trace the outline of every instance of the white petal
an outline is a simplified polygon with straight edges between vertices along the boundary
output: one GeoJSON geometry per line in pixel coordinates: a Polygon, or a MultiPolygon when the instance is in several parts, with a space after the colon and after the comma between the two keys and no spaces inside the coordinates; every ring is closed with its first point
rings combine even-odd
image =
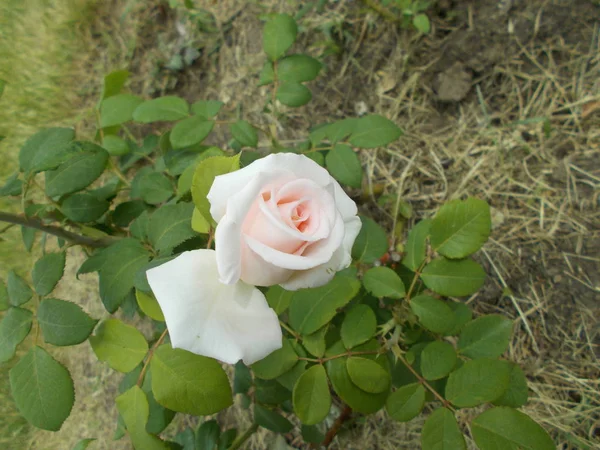
{"type": "Polygon", "coordinates": [[[282,334],[277,315],[268,305],[264,296],[259,290],[242,282],[231,285],[219,283],[215,252],[211,250],[197,250],[183,253],[173,260],[147,271],[147,278],[164,314],[171,341],[174,348],[181,348],[197,354],[214,358],[232,365],[241,359],[247,364],[251,364],[263,358],[282,346],[282,334]]]}

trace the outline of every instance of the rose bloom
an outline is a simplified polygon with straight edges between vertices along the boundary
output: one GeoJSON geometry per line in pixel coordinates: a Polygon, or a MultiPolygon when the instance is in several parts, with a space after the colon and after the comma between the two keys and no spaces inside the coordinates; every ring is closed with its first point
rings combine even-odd
{"type": "Polygon", "coordinates": [[[147,271],[148,281],[163,311],[173,346],[233,364],[241,359],[251,365],[282,346],[282,334],[277,315],[269,306],[263,294],[255,286],[279,285],[288,290],[321,286],[330,281],[336,272],[347,267],[351,261],[350,251],[361,226],[355,204],[324,168],[305,156],[287,153],[268,155],[237,171],[216,177],[207,197],[211,205],[211,214],[217,223],[215,238],[215,250],[198,250],[183,253],[171,261],[147,271]]]}

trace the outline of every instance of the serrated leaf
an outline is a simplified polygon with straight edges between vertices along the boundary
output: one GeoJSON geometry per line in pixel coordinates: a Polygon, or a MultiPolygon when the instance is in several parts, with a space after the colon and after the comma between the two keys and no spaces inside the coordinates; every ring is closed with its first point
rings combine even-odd
{"type": "Polygon", "coordinates": [[[311,354],[317,357],[322,357],[326,349],[326,345],[325,336],[328,330],[328,325],[326,325],[314,333],[302,336],[302,343],[306,350],[311,354]]]}
{"type": "Polygon", "coordinates": [[[89,338],[90,343],[94,352],[100,361],[105,361],[115,370],[125,373],[129,372],[135,368],[143,359],[148,351],[148,345],[145,338],[137,329],[122,322],[116,319],[107,319],[98,326],[95,334],[89,338]]]}
{"type": "Polygon", "coordinates": [[[170,140],[174,150],[192,146],[201,142],[210,134],[214,126],[214,120],[207,120],[204,116],[196,115],[185,119],[177,123],[170,133],[170,140]]]}
{"type": "Polygon", "coordinates": [[[512,321],[500,315],[488,315],[479,318],[465,325],[459,336],[458,347],[459,352],[464,355],[471,358],[478,358],[482,357],[495,358],[500,356],[508,348],[510,339],[512,332],[512,321]]]}
{"type": "Polygon", "coordinates": [[[283,339],[283,344],[281,348],[273,352],[263,359],[253,364],[252,369],[256,377],[267,380],[270,380],[276,378],[291,369],[295,365],[298,360],[298,355],[297,355],[288,339],[283,339]]]}
{"type": "Polygon", "coordinates": [[[174,205],[165,205],[158,209],[151,215],[148,230],[148,238],[152,246],[159,253],[172,248],[197,235],[191,226],[192,214],[195,206],[191,203],[179,203],[174,205]]]}
{"type": "Polygon", "coordinates": [[[309,88],[300,83],[288,82],[282,82],[277,89],[276,98],[283,104],[292,107],[299,107],[308,103],[312,98],[312,93],[309,88]]]}
{"type": "Polygon", "coordinates": [[[401,422],[408,422],[420,414],[425,404],[426,394],[425,388],[419,383],[413,383],[402,387],[390,395],[386,403],[386,409],[389,415],[395,420],[401,422]]]}
{"type": "Polygon", "coordinates": [[[74,391],[73,382],[67,369],[53,358],[42,348],[35,346],[10,370],[9,374],[12,396],[20,412],[30,423],[39,428],[51,431],[58,431],[71,412],[74,401],[74,391]]]}
{"type": "Polygon", "coordinates": [[[254,404],[254,421],[260,426],[274,432],[284,434],[289,432],[293,427],[291,422],[280,414],[275,411],[266,408],[258,404],[254,404]]]}
{"type": "Polygon", "coordinates": [[[7,288],[8,296],[10,304],[14,306],[19,306],[28,302],[32,298],[33,293],[27,282],[13,271],[12,270],[8,273],[7,288]]]}
{"type": "Polygon", "coordinates": [[[523,371],[517,364],[511,364],[509,383],[508,389],[501,396],[492,403],[497,406],[507,406],[515,408],[518,408],[526,404],[528,400],[528,387],[527,380],[523,371]]]}
{"type": "Polygon", "coordinates": [[[425,266],[421,274],[421,278],[427,287],[441,295],[448,296],[458,297],[470,295],[476,292],[482,287],[485,280],[486,274],[482,267],[476,262],[470,259],[460,260],[452,260],[442,258],[434,260],[425,266]]]}
{"type": "Polygon", "coordinates": [[[291,400],[292,392],[277,381],[273,380],[267,380],[255,379],[255,384],[256,388],[255,395],[255,399],[258,403],[273,405],[279,405],[288,400],[291,400]]]}
{"type": "Polygon", "coordinates": [[[55,168],[57,166],[67,159],[72,152],[70,145],[75,137],[74,129],[62,128],[49,128],[41,131],[35,134],[26,141],[19,154],[19,163],[21,171],[26,172],[38,172],[55,168]]]}
{"type": "Polygon", "coordinates": [[[430,233],[431,225],[431,219],[424,219],[415,225],[409,232],[405,247],[405,252],[401,263],[413,271],[417,271],[425,259],[426,254],[427,240],[430,233]]]}
{"type": "Polygon", "coordinates": [[[337,313],[337,309],[346,305],[358,292],[360,288],[360,283],[356,280],[341,276],[337,276],[327,284],[317,288],[297,290],[292,297],[289,310],[289,315],[290,323],[295,330],[302,334],[310,334],[315,332],[329,322],[337,313]]]}
{"type": "Polygon", "coordinates": [[[111,214],[112,221],[116,226],[125,228],[136,218],[149,208],[145,202],[141,200],[134,200],[125,202],[119,204],[111,214]]]}
{"type": "Polygon", "coordinates": [[[92,143],[86,142],[79,143],[81,151],[73,156],[53,170],[46,172],[45,177],[45,188],[46,194],[50,197],[56,197],[75,192],[83,189],[91,184],[104,172],[109,156],[106,150],[92,143]]]}
{"type": "Polygon", "coordinates": [[[442,301],[426,295],[420,295],[411,299],[410,304],[411,309],[419,319],[419,322],[427,329],[436,333],[444,333],[453,327],[454,323],[454,314],[448,305],[442,301]]]}
{"type": "Polygon", "coordinates": [[[357,154],[348,145],[342,144],[336,144],[334,148],[326,154],[326,167],[334,178],[341,183],[359,189],[362,185],[363,170],[357,154]]]}
{"type": "Polygon", "coordinates": [[[5,196],[16,196],[21,195],[23,182],[18,178],[18,173],[15,173],[7,179],[4,185],[0,189],[0,197],[5,196]]]}
{"type": "Polygon", "coordinates": [[[288,291],[277,285],[270,287],[267,291],[265,295],[267,301],[270,307],[275,311],[278,316],[287,310],[290,304],[294,291],[288,291]]]}
{"type": "Polygon", "coordinates": [[[454,415],[451,411],[445,408],[439,408],[430,415],[423,426],[421,436],[422,450],[466,450],[467,448],[465,440],[454,415]]]}
{"type": "Polygon", "coordinates": [[[133,445],[136,450],[167,450],[168,447],[157,437],[148,433],[146,427],[149,415],[149,405],[145,394],[139,386],[134,386],[116,398],[116,402],[118,410],[125,423],[133,445]]]}
{"type": "Polygon", "coordinates": [[[431,228],[431,246],[442,255],[452,259],[463,258],[479,250],[489,237],[491,230],[491,218],[489,205],[485,201],[475,198],[470,198],[464,201],[458,200],[449,202],[442,206],[432,221],[431,228]]]}
{"type": "Polygon", "coordinates": [[[390,372],[385,370],[377,362],[361,357],[349,357],[346,362],[347,370],[351,380],[359,388],[366,392],[376,394],[389,390],[391,382],[391,377],[390,372]]]}
{"type": "Polygon", "coordinates": [[[28,310],[14,307],[9,309],[0,322],[0,363],[9,361],[15,354],[17,346],[25,339],[31,330],[32,320],[32,313],[28,310]]]}
{"type": "Polygon", "coordinates": [[[169,345],[163,345],[157,349],[151,362],[152,380],[152,390],[157,401],[164,406],[175,411],[196,415],[208,415],[213,414],[231,405],[233,401],[231,389],[227,375],[217,361],[213,359],[193,354],[184,350],[174,349],[169,345]]]}
{"type": "Polygon", "coordinates": [[[87,339],[92,332],[97,322],[88,315],[77,305],[73,303],[53,298],[47,298],[42,300],[37,310],[37,319],[42,331],[45,342],[59,346],[66,346],[79,344],[87,339]]]}
{"type": "Polygon", "coordinates": [[[64,200],[61,205],[61,210],[66,217],[74,222],[87,223],[96,221],[108,210],[110,203],[100,199],[95,195],[88,193],[77,193],[71,195],[64,200]]]}
{"type": "Polygon", "coordinates": [[[403,298],[405,295],[405,288],[401,278],[397,275],[395,271],[387,267],[380,266],[369,269],[365,274],[363,278],[363,284],[366,290],[376,297],[380,298],[385,297],[397,299],[403,298]]]}
{"type": "Polygon", "coordinates": [[[112,96],[103,100],[100,107],[100,128],[104,128],[122,124],[133,119],[133,114],[136,109],[143,101],[142,99],[136,96],[128,94],[121,94],[112,96]]]}
{"type": "Polygon", "coordinates": [[[209,147],[200,154],[195,161],[186,168],[181,175],[178,180],[177,187],[177,195],[181,197],[188,193],[192,186],[193,177],[196,169],[199,163],[205,159],[215,156],[226,156],[224,152],[220,149],[216,147],[209,147]]]}
{"type": "Polygon", "coordinates": [[[116,135],[105,135],[102,140],[102,147],[112,156],[122,156],[130,153],[132,149],[129,145],[127,141],[120,137],[116,135]]]}
{"type": "Polygon", "coordinates": [[[274,61],[282,57],[295,41],[297,33],[297,26],[295,20],[287,14],[277,14],[266,23],[263,30],[263,49],[270,59],[274,61]]]}
{"type": "Polygon", "coordinates": [[[308,425],[314,425],[325,419],[329,413],[331,406],[331,397],[325,368],[321,365],[314,365],[300,376],[294,387],[293,394],[293,403],[294,411],[303,424],[308,425]]]}
{"type": "Polygon", "coordinates": [[[133,118],[136,122],[147,123],[161,121],[174,121],[186,118],[189,112],[189,105],[184,99],[174,96],[166,96],[142,102],[134,111],[133,118]]]}
{"type": "Polygon", "coordinates": [[[355,128],[359,120],[358,118],[349,118],[323,125],[311,131],[310,138],[311,143],[315,146],[319,145],[322,141],[327,139],[333,144],[351,135],[355,128]]]}
{"type": "Polygon", "coordinates": [[[475,442],[481,450],[518,450],[522,449],[533,450],[555,450],[556,446],[551,438],[543,428],[524,413],[508,407],[496,407],[486,411],[474,419],[471,424],[471,428],[475,442]]]}
{"type": "Polygon", "coordinates": [[[384,229],[370,218],[363,216],[359,216],[362,224],[361,229],[352,247],[352,258],[367,264],[370,264],[381,258],[388,250],[389,246],[387,235],[384,229]]]}
{"type": "Polygon", "coordinates": [[[192,229],[196,232],[202,234],[206,234],[210,233],[211,226],[208,220],[199,212],[197,208],[194,207],[192,215],[191,224],[192,229]]]}
{"type": "Polygon", "coordinates": [[[454,314],[454,318],[453,327],[449,330],[444,333],[447,335],[453,336],[459,334],[465,325],[472,320],[472,311],[466,304],[457,302],[447,302],[448,305],[452,310],[454,314]]]}
{"type": "Polygon", "coordinates": [[[509,362],[485,358],[466,361],[460,368],[450,374],[446,386],[445,395],[447,400],[459,407],[472,407],[496,400],[507,390],[510,377],[510,366],[509,362]]]}
{"type": "Polygon", "coordinates": [[[145,172],[137,175],[132,182],[131,198],[140,198],[149,204],[156,205],[165,202],[174,195],[173,185],[167,176],[162,173],[156,172],[145,172]]]}
{"type": "Polygon", "coordinates": [[[143,292],[136,289],[136,300],[140,308],[147,316],[156,321],[165,322],[165,318],[158,302],[154,296],[143,292]]]}
{"type": "Polygon", "coordinates": [[[355,127],[349,139],[350,145],[361,148],[375,148],[385,146],[399,138],[403,133],[401,129],[393,122],[382,116],[374,114],[359,118],[355,123],[355,127]]]}
{"type": "Polygon", "coordinates": [[[256,147],[258,144],[258,136],[255,128],[251,124],[244,120],[238,120],[229,127],[233,136],[242,146],[252,147],[256,147]]]}
{"type": "Polygon", "coordinates": [[[199,101],[192,104],[191,109],[193,114],[203,117],[208,120],[216,116],[224,105],[221,101],[208,100],[206,101],[199,101]]]}
{"type": "Polygon", "coordinates": [[[278,62],[277,73],[278,80],[285,82],[287,81],[299,83],[313,80],[317,77],[322,65],[319,61],[307,55],[301,54],[293,54],[282,59],[278,62]]]}
{"type": "Polygon", "coordinates": [[[372,309],[366,305],[362,304],[358,304],[348,311],[341,327],[341,338],[345,347],[351,349],[370,340],[376,334],[377,321],[376,317],[372,309]]]}
{"type": "Polygon", "coordinates": [[[454,368],[457,362],[457,356],[454,347],[449,343],[441,341],[435,341],[426,345],[420,356],[420,367],[423,377],[427,380],[437,380],[446,377],[454,368]]]}
{"type": "Polygon", "coordinates": [[[24,227],[26,226],[21,226],[21,233],[24,246],[27,252],[31,252],[33,245],[35,241],[36,234],[36,230],[34,228],[24,227]]]}
{"type": "Polygon", "coordinates": [[[32,271],[32,279],[34,288],[37,294],[41,296],[47,295],[53,291],[56,285],[63,275],[66,261],[66,256],[64,252],[58,253],[47,253],[36,262],[32,271]]]}

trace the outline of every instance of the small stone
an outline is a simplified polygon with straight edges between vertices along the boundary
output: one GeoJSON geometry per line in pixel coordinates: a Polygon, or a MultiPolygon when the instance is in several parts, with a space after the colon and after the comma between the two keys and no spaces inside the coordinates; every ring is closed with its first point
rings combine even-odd
{"type": "Polygon", "coordinates": [[[465,98],[471,89],[472,75],[461,62],[456,62],[451,67],[440,73],[439,73],[434,81],[434,89],[436,92],[438,100],[446,102],[459,102],[465,98]]]}

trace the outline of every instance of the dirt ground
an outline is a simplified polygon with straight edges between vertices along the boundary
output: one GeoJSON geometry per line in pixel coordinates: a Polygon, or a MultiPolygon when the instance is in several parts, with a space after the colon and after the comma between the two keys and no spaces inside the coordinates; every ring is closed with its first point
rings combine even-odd
{"type": "MultiPolygon", "coordinates": [[[[362,151],[361,157],[368,175],[363,191],[352,192],[362,210],[393,230],[392,206],[376,202],[382,194],[398,195],[412,205],[417,217],[431,216],[443,201],[472,194],[488,201],[493,209],[493,235],[478,257],[490,276],[483,290],[468,300],[477,313],[501,312],[513,318],[516,325],[508,356],[521,365],[528,376],[531,400],[524,410],[551,432],[560,449],[600,449],[600,239],[600,6],[591,0],[439,0],[429,12],[433,32],[425,37],[398,27],[355,0],[330,1],[322,12],[311,11],[301,19],[299,38],[294,48],[322,59],[325,73],[310,85],[314,99],[307,107],[286,110],[277,123],[267,123],[262,111],[267,90],[256,86],[262,62],[260,14],[274,11],[296,13],[298,2],[229,0],[195,2],[215,15],[215,33],[199,32],[187,14],[154,1],[132,8],[130,2],[113,0],[99,5],[97,34],[113,29],[113,45],[122,50],[120,60],[103,60],[102,46],[97,47],[99,63],[111,70],[126,62],[134,75],[130,91],[147,96],[175,93],[191,101],[216,98],[227,103],[225,108],[233,117],[239,112],[255,122],[277,126],[284,141],[293,146],[313,125],[369,112],[385,115],[404,129],[406,135],[386,149],[362,151]],[[200,50],[192,64],[184,68],[172,66],[176,55],[186,55],[190,46],[200,50]],[[135,19],[135,33],[126,26],[124,14],[135,19]]],[[[115,389],[118,377],[96,364],[90,349],[83,346],[62,356],[78,381],[77,410],[59,434],[37,433],[29,449],[67,448],[82,437],[98,437],[94,449],[129,449],[127,442],[111,442],[117,410],[105,391],[115,389]]],[[[394,423],[383,412],[345,428],[331,449],[417,449],[423,417],[409,424],[394,423]]],[[[218,416],[221,421],[244,428],[250,423],[249,412],[238,408],[218,416]]],[[[271,435],[261,431],[246,448],[266,450],[271,435]]],[[[223,128],[211,139],[224,148],[230,137],[223,128]]],[[[88,305],[95,300],[93,277],[88,277],[86,287],[88,305]]],[[[168,429],[173,433],[184,419],[168,429]]]]}

